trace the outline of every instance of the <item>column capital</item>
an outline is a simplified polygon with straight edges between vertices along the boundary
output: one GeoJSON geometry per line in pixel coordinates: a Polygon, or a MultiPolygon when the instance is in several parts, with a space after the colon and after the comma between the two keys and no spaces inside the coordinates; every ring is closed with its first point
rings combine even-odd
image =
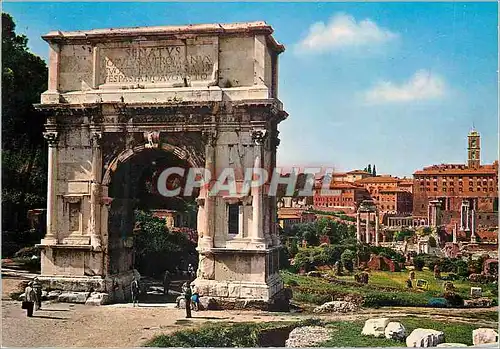
{"type": "Polygon", "coordinates": [[[259,129],[255,128],[257,129],[253,129],[251,135],[252,135],[252,139],[256,145],[263,145],[267,137],[267,130],[263,129],[259,129]]]}
{"type": "Polygon", "coordinates": [[[103,143],[103,132],[99,131],[92,131],[91,134],[91,143],[92,147],[99,148],[103,143]]]}
{"type": "Polygon", "coordinates": [[[202,132],[202,138],[205,144],[209,145],[213,147],[216,145],[218,134],[217,130],[205,130],[203,131],[202,132]]]}
{"type": "Polygon", "coordinates": [[[43,135],[45,139],[48,143],[49,147],[55,147],[58,145],[59,137],[59,133],[54,131],[49,131],[47,132],[43,132],[43,135]]]}

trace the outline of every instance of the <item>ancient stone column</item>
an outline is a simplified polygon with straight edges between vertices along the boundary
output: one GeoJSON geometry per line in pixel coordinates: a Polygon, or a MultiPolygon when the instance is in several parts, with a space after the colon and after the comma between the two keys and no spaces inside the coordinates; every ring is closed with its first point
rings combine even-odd
{"type": "Polygon", "coordinates": [[[57,148],[59,137],[58,132],[44,132],[44,137],[47,141],[49,146],[48,153],[48,168],[47,191],[47,229],[44,243],[49,244],[57,244],[58,240],[57,233],[57,148]]]}
{"type": "MultiPolygon", "coordinates": [[[[263,229],[264,229],[263,219],[264,219],[263,207],[262,186],[252,188],[252,206],[253,210],[252,219],[252,239],[256,242],[264,242],[266,241],[263,229]]],[[[267,133],[265,129],[257,129],[252,131],[252,139],[255,144],[255,153],[254,169],[261,169],[263,161],[263,147],[267,133]]]]}
{"type": "Polygon", "coordinates": [[[469,205],[467,205],[465,209],[466,215],[466,230],[470,230],[470,226],[469,224],[470,218],[470,214],[469,205]]]}
{"type": "Polygon", "coordinates": [[[476,219],[475,214],[475,210],[472,210],[471,213],[471,228],[470,226],[471,232],[471,242],[476,242],[476,237],[477,239],[475,228],[475,223],[476,219]]]}
{"type": "Polygon", "coordinates": [[[91,136],[92,148],[92,177],[91,188],[90,211],[90,224],[91,244],[94,249],[99,249],[102,247],[100,226],[101,227],[100,219],[101,207],[101,194],[102,162],[102,154],[101,150],[102,134],[101,132],[93,132],[91,136]]]}
{"type": "Polygon", "coordinates": [[[246,215],[245,213],[246,205],[244,201],[239,207],[239,215],[238,234],[238,238],[244,238],[245,232],[246,215]]]}
{"type": "MultiPolygon", "coordinates": [[[[251,188],[252,190],[252,240],[259,242],[265,242],[263,227],[262,196],[262,190],[261,186],[251,188]]],[[[259,155],[257,155],[254,164],[254,168],[261,168],[261,159],[259,155]]]]}
{"type": "Polygon", "coordinates": [[[356,215],[357,223],[356,227],[357,225],[356,237],[358,242],[360,242],[362,241],[361,236],[361,219],[359,210],[356,215]]]}
{"type": "Polygon", "coordinates": [[[379,246],[379,219],[378,212],[375,212],[375,245],[378,246],[379,246]]]}
{"type": "Polygon", "coordinates": [[[367,244],[370,244],[371,240],[370,233],[370,212],[367,212],[366,224],[365,233],[365,240],[367,244]]]}
{"type": "Polygon", "coordinates": [[[455,221],[453,232],[453,243],[457,243],[457,235],[458,225],[455,221]]]}
{"type": "MultiPolygon", "coordinates": [[[[208,249],[212,248],[213,246],[215,227],[214,215],[215,209],[215,203],[216,197],[211,195],[210,194],[211,185],[205,192],[204,209],[204,216],[203,229],[203,235],[202,242],[203,248],[208,249]]],[[[205,169],[210,173],[210,184],[214,183],[216,174],[215,153],[215,149],[217,138],[217,134],[214,132],[208,132],[205,134],[206,142],[205,150],[206,154],[205,169]]]]}

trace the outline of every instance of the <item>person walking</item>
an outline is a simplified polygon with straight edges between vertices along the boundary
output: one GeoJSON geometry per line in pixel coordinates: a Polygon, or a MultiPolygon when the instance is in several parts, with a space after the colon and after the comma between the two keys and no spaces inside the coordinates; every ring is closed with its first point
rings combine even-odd
{"type": "Polygon", "coordinates": [[[23,306],[27,310],[27,314],[28,318],[33,316],[33,312],[34,306],[36,299],[36,294],[33,288],[33,283],[34,282],[30,281],[25,289],[25,301],[23,302],[23,306]]]}
{"type": "Polygon", "coordinates": [[[187,318],[191,318],[191,301],[192,293],[190,285],[190,282],[185,282],[182,287],[182,289],[185,301],[186,317],[187,318]]]}
{"type": "Polygon", "coordinates": [[[134,277],[132,282],[131,285],[131,291],[133,306],[135,307],[137,303],[138,305],[139,289],[139,285],[136,278],[134,277]]]}
{"type": "Polygon", "coordinates": [[[163,293],[167,295],[169,294],[169,290],[171,282],[171,275],[169,271],[170,270],[166,270],[164,276],[163,283],[164,289],[163,293]]]}
{"type": "Polygon", "coordinates": [[[35,310],[37,310],[41,309],[42,303],[42,285],[39,280],[38,277],[35,277],[33,281],[33,288],[35,292],[36,297],[35,310]]]}

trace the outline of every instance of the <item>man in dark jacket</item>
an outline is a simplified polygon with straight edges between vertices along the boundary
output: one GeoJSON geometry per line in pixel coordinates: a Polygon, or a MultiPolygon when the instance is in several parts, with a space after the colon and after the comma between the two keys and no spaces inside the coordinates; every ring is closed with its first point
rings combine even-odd
{"type": "Polygon", "coordinates": [[[184,296],[185,301],[186,317],[187,318],[191,318],[191,301],[192,293],[190,285],[190,282],[185,282],[182,287],[182,291],[184,296]]]}
{"type": "Polygon", "coordinates": [[[37,277],[35,277],[33,281],[33,288],[34,290],[36,295],[35,310],[37,310],[41,309],[42,297],[42,285],[37,277]]]}
{"type": "Polygon", "coordinates": [[[138,304],[139,290],[139,285],[136,278],[134,277],[132,282],[131,285],[131,291],[133,306],[135,307],[136,304],[138,304]]]}

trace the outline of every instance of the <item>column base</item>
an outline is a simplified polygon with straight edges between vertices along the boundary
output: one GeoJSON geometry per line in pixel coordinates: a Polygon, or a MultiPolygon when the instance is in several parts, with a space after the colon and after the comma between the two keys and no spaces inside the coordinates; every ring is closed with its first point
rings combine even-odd
{"type": "Polygon", "coordinates": [[[224,281],[208,280],[197,278],[194,282],[198,289],[201,297],[206,297],[213,298],[219,301],[231,302],[244,301],[258,301],[267,302],[273,299],[273,297],[283,289],[283,282],[279,276],[272,277],[265,282],[229,281],[224,281]]]}
{"type": "Polygon", "coordinates": [[[82,303],[94,305],[122,302],[131,300],[131,296],[130,285],[134,276],[133,270],[116,275],[102,276],[83,276],[79,277],[59,275],[40,275],[39,279],[42,284],[44,290],[55,295],[53,299],[63,302],[70,303],[82,303]]]}

